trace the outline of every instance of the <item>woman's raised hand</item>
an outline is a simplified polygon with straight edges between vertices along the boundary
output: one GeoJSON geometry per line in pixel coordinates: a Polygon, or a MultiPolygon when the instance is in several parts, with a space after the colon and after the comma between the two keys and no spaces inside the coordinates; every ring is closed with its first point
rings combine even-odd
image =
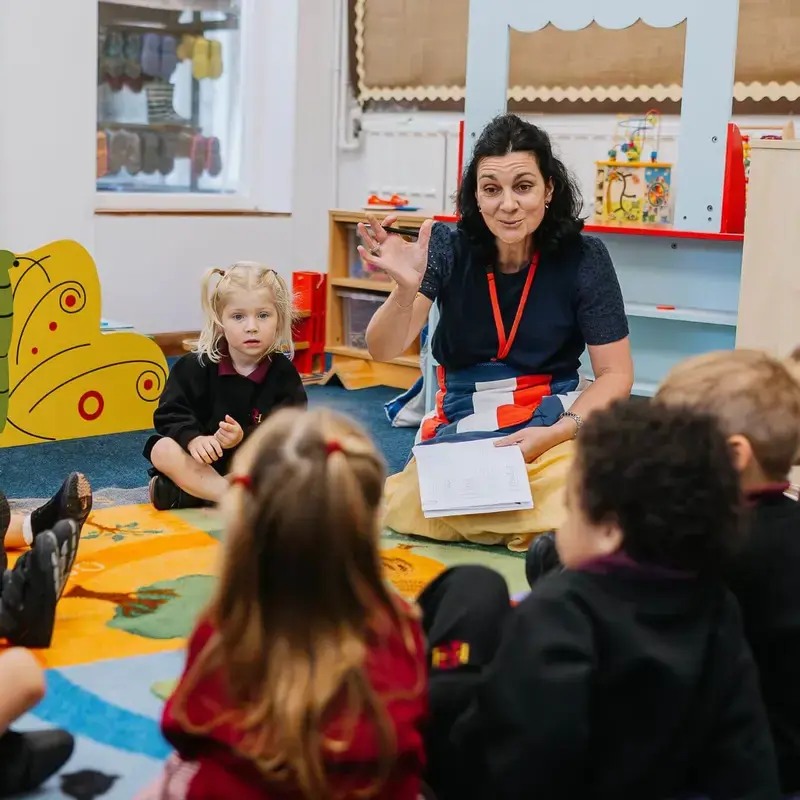
{"type": "Polygon", "coordinates": [[[381,224],[375,216],[368,216],[369,227],[359,222],[358,232],[363,244],[358,246],[359,255],[364,263],[385,271],[397,284],[400,289],[410,293],[416,293],[420,286],[427,266],[428,249],[433,221],[429,219],[424,222],[420,228],[417,240],[409,242],[399,235],[386,232],[382,226],[392,226],[397,219],[396,214],[385,218],[381,224]]]}

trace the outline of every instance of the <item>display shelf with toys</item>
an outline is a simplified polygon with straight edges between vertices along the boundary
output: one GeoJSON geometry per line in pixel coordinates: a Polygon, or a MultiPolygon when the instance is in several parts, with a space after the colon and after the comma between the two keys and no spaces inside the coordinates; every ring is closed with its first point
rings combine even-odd
{"type": "MultiPolygon", "coordinates": [[[[366,350],[364,336],[369,319],[395,286],[384,274],[374,271],[364,271],[356,250],[357,238],[356,227],[359,222],[366,222],[366,211],[330,210],[329,215],[329,254],[327,280],[327,313],[325,343],[325,351],[331,358],[331,367],[326,375],[325,382],[336,379],[349,389],[380,385],[408,389],[420,376],[419,341],[403,355],[388,362],[375,361],[366,350]]],[[[417,230],[429,215],[398,210],[397,226],[417,230]]]]}
{"type": "MultiPolygon", "coordinates": [[[[617,222],[585,225],[585,232],[599,237],[611,254],[625,299],[636,375],[633,394],[651,396],[668,370],[683,358],[711,350],[732,348],[735,344],[739,313],[739,287],[741,272],[745,201],[744,164],[741,132],[731,123],[728,128],[722,222],[725,229],[717,232],[679,229],[667,224],[617,222]]],[[[438,215],[437,220],[455,224],[458,217],[451,215],[438,215]]],[[[592,377],[588,359],[584,359],[584,375],[592,377]]],[[[425,380],[433,380],[430,371],[425,380]]]]}
{"type": "Polygon", "coordinates": [[[154,191],[154,183],[137,180],[138,175],[169,177],[176,171],[176,161],[188,160],[187,179],[176,186],[155,186],[160,191],[198,191],[202,175],[214,178],[223,173],[222,144],[218,137],[203,135],[200,123],[200,87],[202,81],[220,79],[223,75],[222,42],[205,32],[238,30],[239,21],[237,13],[221,14],[219,19],[210,19],[202,12],[185,12],[101,2],[99,6],[97,164],[97,188],[101,191],[154,191]],[[175,74],[191,82],[191,114],[183,117],[175,108],[175,74]],[[143,103],[117,102],[124,90],[143,95],[143,103]],[[179,69],[184,63],[191,63],[191,70],[179,69]]]}

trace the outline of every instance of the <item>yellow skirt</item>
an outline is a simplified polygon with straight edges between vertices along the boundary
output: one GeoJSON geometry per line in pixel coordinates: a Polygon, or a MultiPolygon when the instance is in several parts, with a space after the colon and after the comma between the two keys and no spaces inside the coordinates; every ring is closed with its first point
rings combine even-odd
{"type": "Polygon", "coordinates": [[[540,533],[561,527],[565,514],[565,492],[567,476],[571,467],[574,451],[574,443],[570,441],[558,445],[526,466],[534,502],[533,509],[486,514],[462,515],[442,518],[426,519],[422,512],[416,463],[413,459],[402,472],[387,478],[385,489],[384,526],[398,533],[423,537],[443,541],[464,541],[487,545],[505,544],[510,550],[521,551],[526,550],[534,537],[540,533]]]}

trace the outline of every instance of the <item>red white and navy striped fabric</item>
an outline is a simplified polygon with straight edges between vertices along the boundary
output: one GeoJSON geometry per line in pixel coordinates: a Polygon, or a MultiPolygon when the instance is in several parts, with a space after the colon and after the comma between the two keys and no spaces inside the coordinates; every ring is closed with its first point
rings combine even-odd
{"type": "Polygon", "coordinates": [[[526,375],[502,362],[491,362],[456,371],[446,371],[441,365],[437,370],[438,388],[435,409],[424,418],[418,436],[420,443],[445,440],[452,441],[507,435],[528,426],[548,426],[554,424],[563,412],[568,410],[580,394],[578,374],[557,380],[548,375],[526,375]]]}

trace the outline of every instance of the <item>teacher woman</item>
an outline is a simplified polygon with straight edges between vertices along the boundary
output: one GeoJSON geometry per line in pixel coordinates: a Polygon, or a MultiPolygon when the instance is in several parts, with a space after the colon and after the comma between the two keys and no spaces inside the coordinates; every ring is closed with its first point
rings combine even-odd
{"type": "MultiPolygon", "coordinates": [[[[524,551],[536,534],[559,527],[563,517],[564,491],[575,439],[587,413],[629,395],[633,380],[627,320],[620,288],[609,254],[600,239],[582,234],[580,191],[562,162],[554,154],[546,132],[511,113],[495,118],[482,132],[464,174],[458,198],[460,219],[455,230],[442,223],[424,222],[416,243],[387,232],[376,219],[359,226],[361,259],[391,275],[397,285],[368,325],[368,350],[377,360],[389,360],[402,354],[420,334],[435,301],[441,314],[432,339],[432,353],[439,364],[437,406],[420,427],[421,440],[451,441],[480,437],[501,437],[498,446],[520,446],[527,463],[535,508],[527,510],[426,519],[422,513],[415,461],[387,481],[385,525],[398,532],[442,540],[506,545],[524,551]],[[596,379],[585,387],[577,372],[586,348],[596,379]]],[[[390,226],[397,218],[389,216],[382,225],[390,226]]]]}

